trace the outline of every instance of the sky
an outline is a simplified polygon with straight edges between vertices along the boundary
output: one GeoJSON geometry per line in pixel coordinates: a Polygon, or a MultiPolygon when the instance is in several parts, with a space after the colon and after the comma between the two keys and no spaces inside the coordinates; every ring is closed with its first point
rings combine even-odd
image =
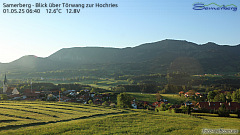
{"type": "Polygon", "coordinates": [[[47,57],[62,48],[94,46],[105,47],[115,47],[117,48],[132,47],[147,43],[159,41],[167,39],[185,40],[199,44],[203,44],[209,42],[214,42],[221,45],[236,45],[240,44],[240,0],[152,0],[30,0],[0,0],[0,62],[5,63],[13,61],[25,55],[35,55],[39,57],[47,57]],[[59,14],[50,14],[46,13],[46,8],[40,8],[42,13],[26,14],[3,13],[4,8],[2,3],[13,4],[33,4],[38,3],[53,3],[58,4],[65,3],[82,4],[109,3],[118,4],[118,8],[80,8],[80,14],[65,14],[66,8],[62,8],[65,13],[59,14]],[[237,11],[215,10],[193,10],[193,4],[197,2],[201,2],[205,4],[215,3],[219,5],[228,5],[233,4],[238,7],[237,11]]]}

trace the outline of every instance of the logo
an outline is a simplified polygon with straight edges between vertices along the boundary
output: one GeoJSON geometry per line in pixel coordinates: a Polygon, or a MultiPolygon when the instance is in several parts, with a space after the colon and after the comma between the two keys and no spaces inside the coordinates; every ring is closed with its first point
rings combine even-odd
{"type": "Polygon", "coordinates": [[[194,3],[193,6],[193,10],[222,10],[233,11],[237,11],[237,6],[233,4],[227,5],[219,5],[215,3],[211,3],[207,5],[206,5],[203,3],[194,3]]]}

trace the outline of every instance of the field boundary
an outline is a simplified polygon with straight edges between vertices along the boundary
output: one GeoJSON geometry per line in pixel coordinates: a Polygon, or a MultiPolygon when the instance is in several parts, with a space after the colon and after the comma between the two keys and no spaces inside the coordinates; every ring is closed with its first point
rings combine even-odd
{"type": "Polygon", "coordinates": [[[20,125],[10,125],[2,127],[0,127],[0,130],[7,130],[20,128],[25,127],[36,126],[49,124],[53,123],[66,122],[77,120],[84,119],[92,118],[97,116],[98,117],[108,116],[112,115],[123,114],[130,113],[127,111],[123,111],[119,112],[115,112],[107,113],[100,114],[96,114],[89,116],[83,116],[76,118],[69,119],[63,120],[50,121],[46,122],[38,122],[26,124],[20,125]]]}

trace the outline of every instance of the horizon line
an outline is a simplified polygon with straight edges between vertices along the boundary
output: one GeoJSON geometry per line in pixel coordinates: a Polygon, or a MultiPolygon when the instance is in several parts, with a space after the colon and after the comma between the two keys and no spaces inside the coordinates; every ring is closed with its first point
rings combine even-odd
{"type": "Polygon", "coordinates": [[[182,41],[192,43],[200,46],[203,45],[210,43],[216,44],[216,45],[220,46],[224,46],[235,47],[240,45],[240,43],[236,45],[232,45],[220,44],[214,43],[216,42],[209,41],[206,43],[201,44],[186,40],[182,39],[164,39],[162,40],[150,42],[146,42],[139,45],[137,45],[133,47],[111,47],[107,46],[109,47],[105,46],[106,47],[102,46],[82,46],[84,47],[80,46],[66,47],[66,48],[64,47],[47,56],[46,57],[42,56],[38,56],[33,54],[28,54],[24,55],[19,58],[16,59],[9,62],[0,62],[0,64],[7,64],[15,61],[23,57],[30,56],[36,57],[39,58],[46,58],[59,51],[63,49],[79,48],[104,48],[115,49],[119,49],[134,48],[142,45],[155,43],[165,41],[167,40],[172,41],[182,41]]]}

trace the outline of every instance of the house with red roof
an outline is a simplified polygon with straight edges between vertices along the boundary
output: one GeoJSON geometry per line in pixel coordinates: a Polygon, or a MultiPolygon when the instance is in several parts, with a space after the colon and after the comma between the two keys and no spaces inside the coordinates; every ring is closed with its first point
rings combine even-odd
{"type": "Polygon", "coordinates": [[[170,103],[166,101],[164,102],[165,101],[161,101],[159,102],[155,102],[151,105],[154,107],[160,107],[162,103],[163,105],[163,103],[166,104],[170,103]]]}
{"type": "Polygon", "coordinates": [[[6,92],[4,92],[8,95],[18,95],[19,94],[19,90],[18,92],[17,88],[12,87],[8,87],[6,92]]]}
{"type": "Polygon", "coordinates": [[[184,95],[185,92],[184,91],[180,91],[179,93],[179,97],[180,96],[184,95]]]}
{"type": "Polygon", "coordinates": [[[95,104],[100,105],[104,102],[100,99],[95,99],[93,102],[95,104]]]}
{"type": "Polygon", "coordinates": [[[197,108],[203,109],[210,110],[208,111],[213,110],[217,110],[222,106],[220,105],[225,104],[226,109],[230,111],[231,112],[233,112],[239,110],[240,112],[240,103],[236,102],[200,102],[195,105],[199,107],[197,108]]]}
{"type": "Polygon", "coordinates": [[[202,94],[198,92],[196,92],[195,95],[201,97],[202,97],[202,94]]]}
{"type": "Polygon", "coordinates": [[[28,100],[35,100],[40,98],[41,93],[37,92],[34,91],[36,90],[30,89],[25,89],[23,93],[23,99],[28,100]]]}

